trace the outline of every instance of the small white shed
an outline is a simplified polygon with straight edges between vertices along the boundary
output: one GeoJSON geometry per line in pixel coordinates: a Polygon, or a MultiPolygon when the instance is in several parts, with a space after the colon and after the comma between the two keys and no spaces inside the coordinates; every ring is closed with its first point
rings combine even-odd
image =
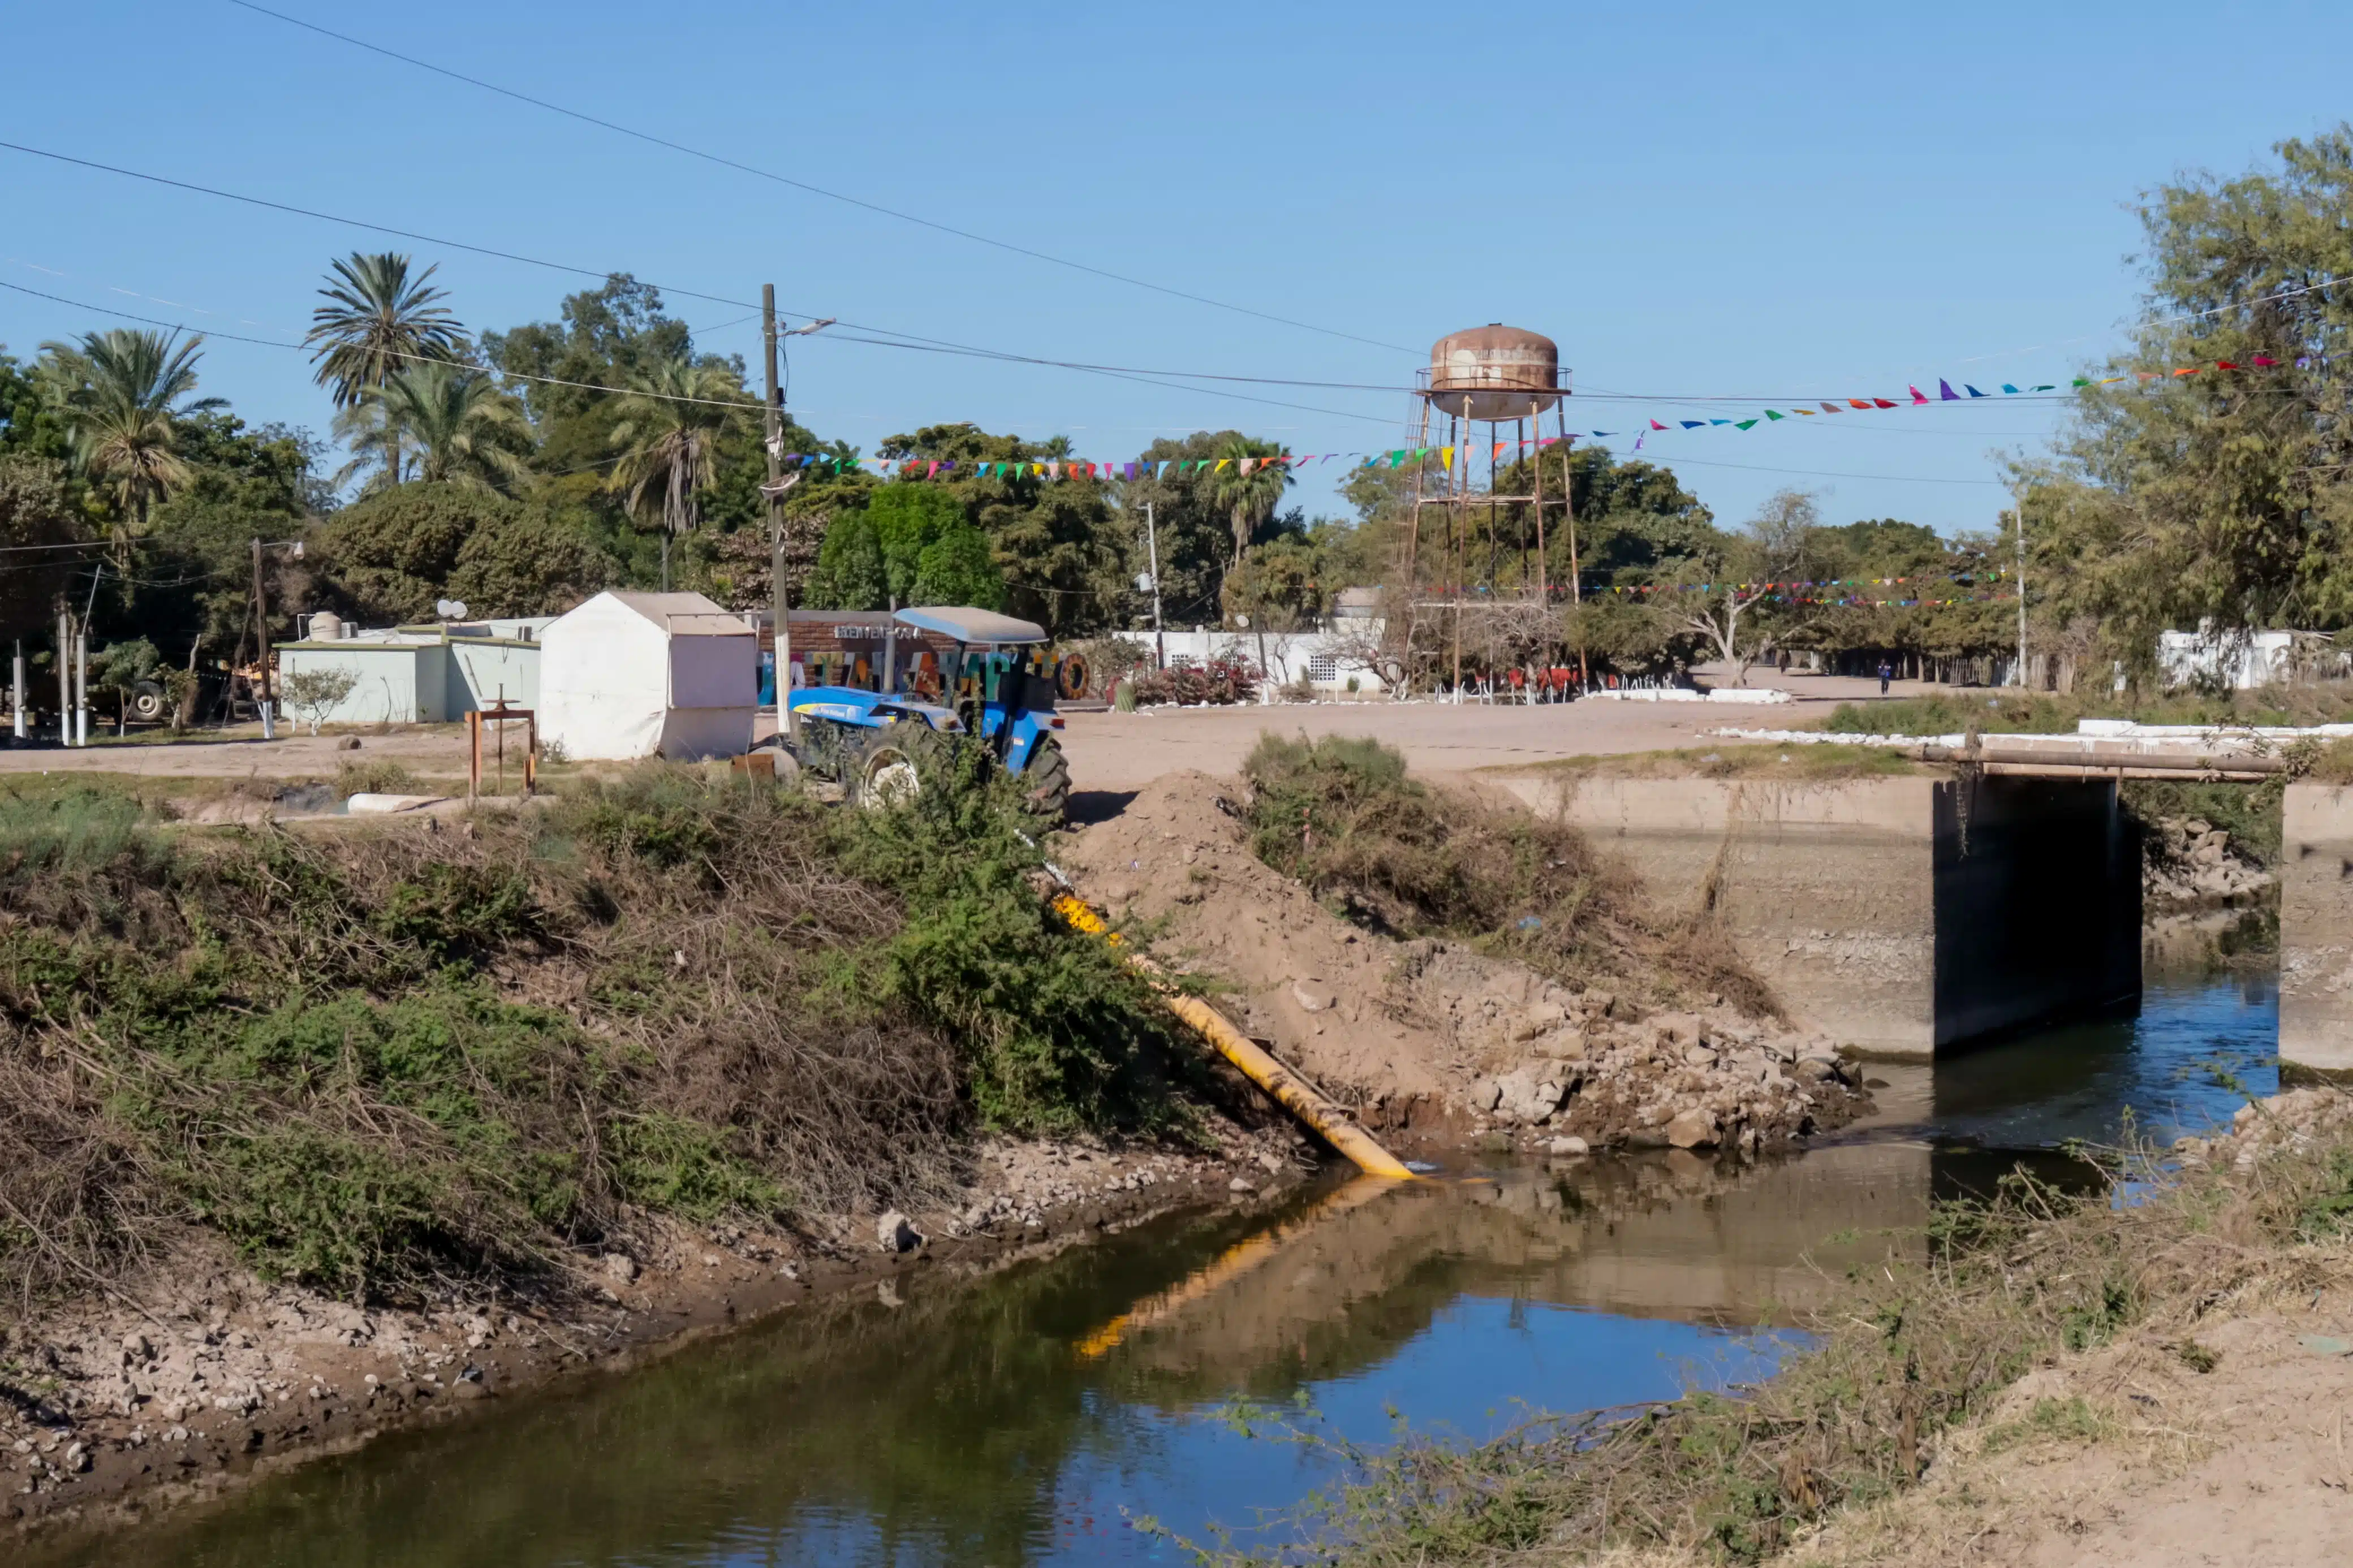
{"type": "Polygon", "coordinates": [[[540,734],[574,760],[621,760],[659,755],[684,760],[741,753],[750,749],[757,699],[757,633],[743,620],[699,594],[612,592],[600,593],[546,626],[541,637],[538,720],[540,734]]]}

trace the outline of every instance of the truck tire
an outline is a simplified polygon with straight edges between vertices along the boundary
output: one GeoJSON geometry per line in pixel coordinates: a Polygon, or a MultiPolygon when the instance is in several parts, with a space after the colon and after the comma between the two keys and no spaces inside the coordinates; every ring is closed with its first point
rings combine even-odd
{"type": "Polygon", "coordinates": [[[159,682],[142,679],[134,683],[131,689],[128,706],[131,718],[143,723],[158,723],[169,717],[169,698],[164,687],[159,682]]]}
{"type": "Polygon", "coordinates": [[[1022,774],[1027,808],[1050,823],[1060,823],[1065,815],[1071,792],[1071,776],[1067,759],[1057,742],[1050,737],[1040,738],[1031,754],[1022,774]]]}

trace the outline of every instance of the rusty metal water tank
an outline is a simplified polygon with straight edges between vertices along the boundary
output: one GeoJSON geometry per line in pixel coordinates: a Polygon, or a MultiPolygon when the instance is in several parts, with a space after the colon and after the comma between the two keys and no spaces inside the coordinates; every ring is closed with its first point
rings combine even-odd
{"type": "Polygon", "coordinates": [[[1524,417],[1555,404],[1561,395],[1556,344],[1539,334],[1494,323],[1444,336],[1432,347],[1430,374],[1431,406],[1444,413],[1482,421],[1500,421],[1524,417]]]}

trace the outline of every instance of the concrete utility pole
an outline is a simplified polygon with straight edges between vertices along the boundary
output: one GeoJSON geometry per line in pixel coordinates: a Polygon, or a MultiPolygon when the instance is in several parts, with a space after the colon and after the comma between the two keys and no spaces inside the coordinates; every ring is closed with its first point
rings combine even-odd
{"type": "Polygon", "coordinates": [[[1155,637],[1155,670],[1166,669],[1165,632],[1163,627],[1161,585],[1156,550],[1156,532],[1152,501],[1146,500],[1145,505],[1147,522],[1147,540],[1152,585],[1154,623],[1155,637]]]}
{"type": "Polygon", "coordinates": [[[61,596],[58,603],[57,652],[56,669],[59,698],[59,739],[61,746],[70,746],[72,742],[70,670],[72,640],[69,607],[61,596]]]}
{"type": "Polygon", "coordinates": [[[266,591],[263,571],[263,542],[257,537],[251,541],[252,592],[259,676],[259,696],[257,701],[265,740],[274,740],[274,720],[269,669],[266,591]]]}
{"type": "Polygon", "coordinates": [[[766,493],[772,549],[772,613],[774,624],[774,680],[780,730],[789,744],[797,742],[797,725],[790,700],[791,665],[781,477],[782,405],[778,372],[779,353],[773,283],[763,285],[763,331],[765,364],[766,407],[765,411],[766,493]]]}
{"type": "Polygon", "coordinates": [[[26,667],[22,639],[16,640],[11,693],[14,714],[13,731],[15,740],[21,742],[28,738],[25,705],[26,667]]]}
{"type": "Polygon", "coordinates": [[[2022,690],[2027,685],[2027,618],[2025,599],[2026,564],[2025,525],[2023,508],[2024,491],[2022,488],[2014,494],[2014,521],[2016,531],[2016,550],[2018,605],[2018,644],[2015,682],[2022,690]]]}

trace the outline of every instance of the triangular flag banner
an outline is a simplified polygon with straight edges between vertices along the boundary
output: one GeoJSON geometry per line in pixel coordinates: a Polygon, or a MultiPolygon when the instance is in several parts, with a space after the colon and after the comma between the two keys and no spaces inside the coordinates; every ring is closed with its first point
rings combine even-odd
{"type": "Polygon", "coordinates": [[[1940,379],[1939,383],[1940,394],[1940,400],[1948,401],[1959,400],[1957,395],[1954,393],[1948,381],[1940,379]]]}
{"type": "Polygon", "coordinates": [[[1878,408],[1890,408],[1897,406],[1894,402],[1882,398],[1875,398],[1872,400],[1873,405],[1878,408]]]}
{"type": "Polygon", "coordinates": [[[1906,386],[1915,405],[1923,405],[1929,401],[1924,396],[1915,385],[1906,386]]]}
{"type": "Polygon", "coordinates": [[[2017,386],[2010,384],[2002,384],[2001,392],[2007,395],[2018,395],[2020,390],[2017,386]]]}
{"type": "Polygon", "coordinates": [[[1246,457],[1239,459],[1238,473],[1246,476],[1251,472],[1254,460],[1246,457]]]}
{"type": "Polygon", "coordinates": [[[1451,446],[1445,446],[1439,448],[1442,465],[1447,470],[1451,471],[1454,455],[1454,448],[1451,446]]]}
{"type": "Polygon", "coordinates": [[[1649,421],[1651,429],[1654,431],[1664,430],[1669,427],[1654,419],[1649,421]]]}
{"type": "Polygon", "coordinates": [[[1750,428],[1759,421],[1752,418],[1748,420],[1737,422],[1736,427],[1744,430],[1750,428]]]}
{"type": "Polygon", "coordinates": [[[938,461],[930,461],[926,472],[926,479],[934,477],[938,473],[941,466],[938,461]]]}
{"type": "Polygon", "coordinates": [[[1216,464],[1215,471],[1221,473],[1233,459],[1219,459],[1216,464]]]}
{"type": "Polygon", "coordinates": [[[1778,421],[1785,417],[1779,411],[1769,409],[1765,411],[1765,418],[1769,421],[1778,421]]]}

